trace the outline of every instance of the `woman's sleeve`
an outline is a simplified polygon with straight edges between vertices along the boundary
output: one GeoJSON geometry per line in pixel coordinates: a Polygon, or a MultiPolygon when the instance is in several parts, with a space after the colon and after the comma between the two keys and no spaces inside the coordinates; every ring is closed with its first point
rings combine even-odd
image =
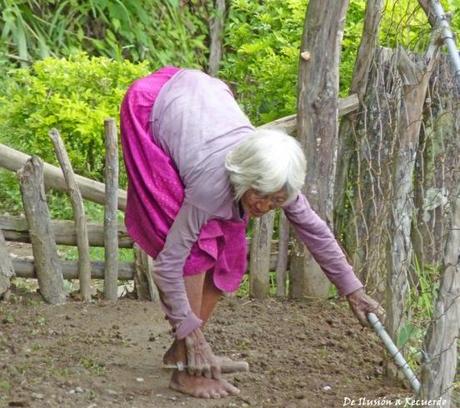
{"type": "Polygon", "coordinates": [[[297,198],[283,208],[288,219],[295,229],[298,236],[308,249],[316,261],[320,266],[328,278],[338,289],[340,295],[348,295],[363,286],[348,263],[344,254],[326,223],[314,212],[304,194],[299,194],[297,198]]]}
{"type": "Polygon", "coordinates": [[[184,265],[193,245],[197,240],[202,226],[207,222],[209,217],[207,213],[186,202],[184,202],[171,228],[168,233],[165,244],[163,249],[157,257],[154,264],[153,278],[160,291],[160,297],[162,306],[169,320],[175,329],[177,339],[183,339],[194,330],[201,326],[202,322],[192,311],[187,296],[183,276],[184,265]]]}

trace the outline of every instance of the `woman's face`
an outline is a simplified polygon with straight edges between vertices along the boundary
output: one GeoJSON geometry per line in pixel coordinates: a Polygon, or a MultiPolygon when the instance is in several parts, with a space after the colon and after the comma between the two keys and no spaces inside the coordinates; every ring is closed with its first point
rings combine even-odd
{"type": "Polygon", "coordinates": [[[260,217],[263,215],[276,208],[280,208],[286,201],[288,197],[287,192],[283,189],[273,193],[269,194],[263,194],[253,189],[248,189],[243,195],[241,199],[241,203],[246,212],[251,216],[256,217],[260,217]]]}

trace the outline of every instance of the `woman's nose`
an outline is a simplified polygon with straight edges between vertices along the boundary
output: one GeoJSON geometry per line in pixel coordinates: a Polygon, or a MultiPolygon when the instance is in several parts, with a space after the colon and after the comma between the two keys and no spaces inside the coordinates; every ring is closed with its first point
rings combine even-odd
{"type": "Polygon", "coordinates": [[[272,200],[264,200],[259,203],[258,210],[259,211],[266,213],[273,209],[274,207],[272,202],[270,201],[272,200]]]}

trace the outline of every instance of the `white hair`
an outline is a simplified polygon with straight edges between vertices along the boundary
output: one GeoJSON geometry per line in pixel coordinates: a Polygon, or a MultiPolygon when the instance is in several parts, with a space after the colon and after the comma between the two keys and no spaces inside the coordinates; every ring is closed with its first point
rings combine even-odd
{"type": "Polygon", "coordinates": [[[265,129],[259,129],[246,138],[226,155],[225,166],[229,174],[230,179],[235,191],[235,198],[240,199],[246,191],[251,188],[263,194],[270,194],[283,189],[288,193],[288,201],[295,197],[304,184],[306,173],[306,160],[300,144],[292,137],[280,131],[265,129]]]}

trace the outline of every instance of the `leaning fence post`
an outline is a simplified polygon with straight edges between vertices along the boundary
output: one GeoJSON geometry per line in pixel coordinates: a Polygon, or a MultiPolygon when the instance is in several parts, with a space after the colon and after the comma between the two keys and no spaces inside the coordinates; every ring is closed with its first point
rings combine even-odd
{"type": "Polygon", "coordinates": [[[286,296],[286,286],[287,270],[289,254],[289,222],[284,212],[285,211],[281,211],[279,221],[279,237],[278,252],[276,268],[276,279],[277,283],[276,294],[277,296],[282,297],[286,296]]]}
{"type": "Polygon", "coordinates": [[[250,249],[250,271],[249,275],[250,285],[250,296],[257,298],[266,298],[269,294],[269,279],[270,261],[271,243],[273,230],[274,216],[274,211],[270,211],[269,213],[259,218],[254,219],[254,231],[250,249]]]}
{"type": "Polygon", "coordinates": [[[79,280],[80,286],[80,291],[83,301],[91,301],[91,271],[88,236],[85,211],[81,194],[78,186],[76,182],[74,172],[64,144],[57,129],[51,129],[49,134],[54,146],[55,152],[61,167],[68,189],[74,214],[78,253],[79,280]]]}
{"type": "Polygon", "coordinates": [[[106,191],[104,219],[105,267],[104,290],[104,295],[107,300],[116,301],[118,297],[118,233],[117,218],[118,188],[118,158],[117,131],[114,119],[106,119],[104,123],[106,156],[105,163],[105,179],[106,191]]]}
{"type": "Polygon", "coordinates": [[[152,274],[153,270],[153,259],[147,254],[135,243],[133,247],[134,253],[134,282],[138,300],[144,300],[157,301],[159,297],[158,295],[158,291],[154,283],[152,274]]]}
{"type": "Polygon", "coordinates": [[[39,158],[33,155],[18,172],[25,214],[29,225],[36,272],[39,284],[40,292],[45,300],[52,304],[60,304],[65,302],[66,297],[64,289],[62,271],[58,257],[56,244],[51,226],[49,214],[44,187],[43,172],[43,161],[39,158]]]}
{"type": "Polygon", "coordinates": [[[7,293],[9,289],[10,285],[10,278],[15,275],[13,266],[7,250],[6,244],[3,232],[4,231],[0,230],[0,299],[2,299],[7,293]]]}

